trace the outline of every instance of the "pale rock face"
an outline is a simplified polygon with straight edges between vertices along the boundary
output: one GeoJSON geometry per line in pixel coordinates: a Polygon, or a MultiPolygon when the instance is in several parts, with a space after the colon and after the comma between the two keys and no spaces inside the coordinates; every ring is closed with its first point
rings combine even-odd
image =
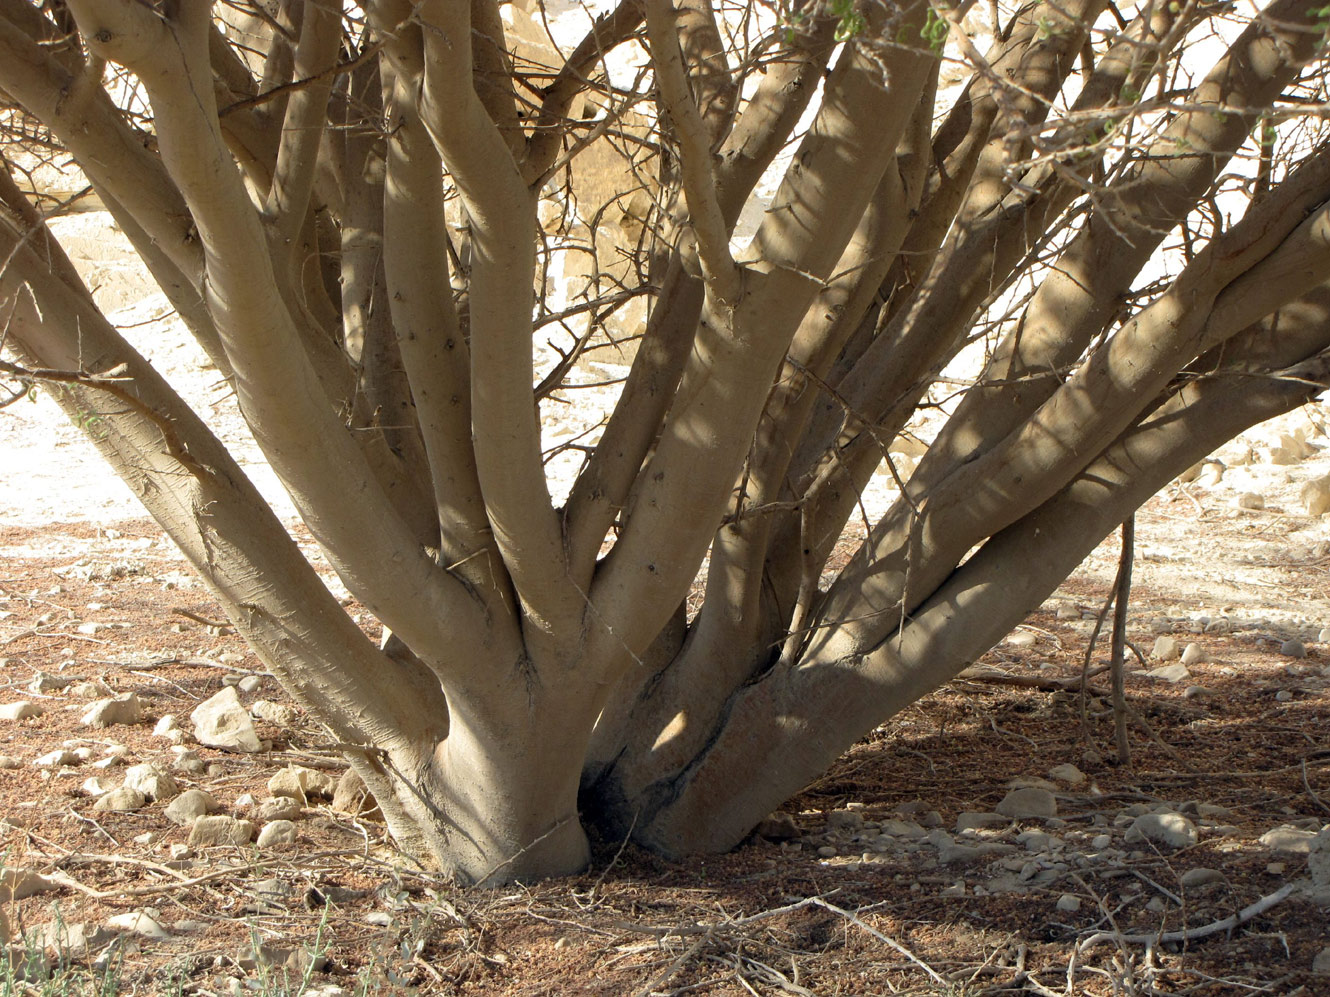
{"type": "Polygon", "coordinates": [[[127,693],[112,698],[99,700],[91,705],[82,717],[81,722],[85,725],[100,729],[113,725],[138,723],[143,717],[142,705],[135,694],[127,693]]]}
{"type": "Polygon", "coordinates": [[[219,809],[217,801],[207,792],[199,789],[191,789],[177,796],[164,810],[164,815],[176,824],[189,826],[197,819],[219,809]]]}
{"type": "Polygon", "coordinates": [[[1124,838],[1125,842],[1129,844],[1147,841],[1173,848],[1180,848],[1195,844],[1198,840],[1198,832],[1196,826],[1184,816],[1176,813],[1147,813],[1137,817],[1127,831],[1124,838]]]}
{"type": "Polygon", "coordinates": [[[129,786],[123,786],[100,797],[93,806],[93,810],[108,812],[130,812],[138,810],[147,804],[146,797],[142,792],[129,786]]]}
{"type": "Polygon", "coordinates": [[[196,739],[203,745],[253,752],[262,751],[262,745],[249,714],[241,704],[235,688],[228,686],[197,707],[191,714],[196,739]]]}
{"type": "Polygon", "coordinates": [[[249,844],[253,839],[256,827],[252,822],[227,816],[204,816],[196,819],[193,823],[188,841],[190,847],[205,847],[221,845],[243,846],[249,844]]]}
{"type": "Polygon", "coordinates": [[[1053,817],[1057,815],[1057,804],[1054,795],[1046,789],[1034,787],[1011,790],[995,808],[998,814],[1012,818],[1053,817]]]}
{"type": "Polygon", "coordinates": [[[275,820],[264,826],[260,832],[256,844],[261,849],[294,844],[296,840],[296,826],[291,820],[275,820]]]}
{"type": "Polygon", "coordinates": [[[173,777],[161,771],[154,763],[143,763],[128,768],[125,773],[124,786],[140,791],[149,801],[165,801],[178,795],[180,791],[179,785],[173,777]]]}

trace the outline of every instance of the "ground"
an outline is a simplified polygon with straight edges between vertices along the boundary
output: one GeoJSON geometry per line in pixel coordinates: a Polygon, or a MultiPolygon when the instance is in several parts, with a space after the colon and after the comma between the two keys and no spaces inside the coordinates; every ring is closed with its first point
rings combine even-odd
{"type": "MultiPolygon", "coordinates": [[[[1119,560],[1111,537],[1051,599],[968,673],[874,732],[732,854],[668,863],[619,841],[600,841],[583,876],[499,891],[464,891],[406,866],[373,817],[314,795],[299,811],[294,845],[191,847],[160,799],[130,813],[93,810],[97,793],[121,785],[127,765],[154,762],[184,789],[207,789],[225,814],[261,822],[273,774],[293,764],[339,776],[345,767],[317,725],[298,713],[256,722],[269,750],[231,753],[192,744],[190,711],[233,681],[244,704],[289,704],[167,542],[41,395],[0,412],[0,712],[27,701],[32,717],[0,720],[0,929],[12,932],[0,993],[639,995],[694,994],[1330,994],[1328,919],[1330,863],[1310,840],[1330,819],[1330,528],[1316,502],[1330,465],[1322,407],[1308,407],[1226,446],[1190,483],[1174,483],[1140,512],[1127,636],[1145,660],[1128,659],[1131,762],[1116,761],[1104,637],[1089,645],[1119,560]],[[95,698],[134,692],[145,710],[139,721],[95,730],[80,721],[95,698]],[[1138,837],[1151,821],[1178,831],[1180,845],[1138,837]],[[1034,788],[1036,818],[1006,798],[1014,786],[1034,788]],[[1152,655],[1171,636],[1189,663],[1152,655]],[[179,728],[155,733],[166,714],[179,728]]],[[[98,221],[67,241],[104,306],[248,464],[282,516],[291,508],[260,465],[217,372],[197,367],[165,305],[98,221]]],[[[595,399],[581,402],[586,423],[600,418],[595,399]]],[[[348,600],[347,609],[372,632],[376,623],[348,600]]]]}

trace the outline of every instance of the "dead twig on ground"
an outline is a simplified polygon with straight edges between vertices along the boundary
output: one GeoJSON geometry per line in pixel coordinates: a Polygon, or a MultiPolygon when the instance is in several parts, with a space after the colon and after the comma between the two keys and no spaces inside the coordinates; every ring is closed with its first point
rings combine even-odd
{"type": "Polygon", "coordinates": [[[1152,945],[1194,941],[1231,930],[1259,916],[1284,900],[1294,892],[1297,884],[1289,883],[1274,893],[1268,895],[1230,916],[1199,927],[1151,934],[1125,934],[1115,931],[1094,933],[1077,945],[1078,951],[1084,952],[1104,942],[1113,942],[1119,945],[1135,944],[1152,945]]]}

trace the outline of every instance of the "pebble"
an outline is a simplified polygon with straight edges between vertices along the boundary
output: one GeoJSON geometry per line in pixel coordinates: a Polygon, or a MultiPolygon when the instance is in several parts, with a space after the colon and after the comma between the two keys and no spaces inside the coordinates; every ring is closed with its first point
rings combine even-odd
{"type": "MultiPolygon", "coordinates": [[[[256,843],[260,849],[293,844],[297,841],[296,825],[291,820],[275,820],[265,825],[259,833],[256,843]]],[[[834,847],[831,854],[835,854],[834,847]]],[[[819,854],[823,851],[819,848],[819,854]]]]}
{"type": "Polygon", "coordinates": [[[1005,827],[1010,823],[1010,819],[999,814],[982,812],[962,812],[958,817],[954,830],[959,834],[966,831],[984,829],[994,827],[1005,827]]]}
{"type": "Polygon", "coordinates": [[[73,698],[92,700],[114,696],[113,691],[103,682],[99,680],[80,682],[73,685],[69,688],[69,693],[73,698]]]}
{"type": "Polygon", "coordinates": [[[1127,831],[1124,840],[1129,844],[1146,841],[1174,848],[1180,848],[1196,844],[1199,836],[1196,826],[1183,815],[1173,812],[1164,813],[1147,813],[1136,817],[1127,831]]]}
{"type": "Polygon", "coordinates": [[[13,769],[21,767],[22,763],[21,759],[8,755],[0,755],[0,769],[13,769]]]}
{"type": "Polygon", "coordinates": [[[1312,839],[1317,836],[1314,832],[1286,825],[1281,825],[1261,835],[1258,842],[1272,851],[1293,854],[1309,854],[1312,839]]]}
{"type": "Polygon", "coordinates": [[[1151,657],[1157,660],[1170,660],[1179,656],[1181,651],[1176,639],[1168,635],[1161,635],[1156,640],[1153,647],[1151,657]]]}
{"type": "Polygon", "coordinates": [[[1193,889],[1226,882],[1226,876],[1219,870],[1207,868],[1195,868],[1184,872],[1180,878],[1180,883],[1184,888],[1193,889]]]}
{"type": "Polygon", "coordinates": [[[1317,640],[1320,642],[1330,642],[1330,627],[1326,627],[1319,631],[1317,640]]]}
{"type": "Polygon", "coordinates": [[[154,726],[153,735],[160,737],[166,736],[179,728],[178,721],[175,715],[171,714],[165,714],[159,718],[154,726]]]}
{"type": "Polygon", "coordinates": [[[1071,894],[1064,894],[1059,897],[1055,907],[1060,911],[1070,913],[1074,913],[1080,910],[1082,903],[1080,898],[1071,894]]]}
{"type": "Polygon", "coordinates": [[[77,754],[67,749],[57,749],[37,757],[33,762],[33,766],[48,768],[77,765],[81,760],[77,754]]]}
{"type": "Polygon", "coordinates": [[[139,911],[116,915],[109,917],[105,924],[108,928],[116,931],[135,934],[144,937],[156,940],[170,938],[170,932],[146,912],[139,911]]]}
{"type": "MultiPolygon", "coordinates": [[[[1185,663],[1174,663],[1151,669],[1145,672],[1147,677],[1171,683],[1177,683],[1191,676],[1185,663]]],[[[1187,645],[1191,648],[1196,645],[1187,645]]]]}
{"type": "Polygon", "coordinates": [[[23,700],[0,706],[0,720],[20,721],[42,715],[45,711],[42,705],[23,700]]]}
{"type": "Polygon", "coordinates": [[[826,824],[828,831],[844,833],[855,833],[861,831],[864,826],[864,817],[860,811],[847,809],[839,809],[828,814],[826,824]]]}
{"type": "Polygon", "coordinates": [[[1239,509],[1248,510],[1260,510],[1265,508],[1265,499],[1261,494],[1253,492],[1246,492],[1239,495],[1235,500],[1235,504],[1239,509]]]}
{"type": "Polygon", "coordinates": [[[237,689],[241,692],[248,694],[255,692],[261,687],[262,681],[261,676],[249,675],[241,679],[237,684],[237,689]]]}
{"type": "Polygon", "coordinates": [[[825,845],[817,848],[816,852],[819,857],[828,858],[835,857],[838,853],[837,849],[833,846],[829,845],[825,845]]]}
{"type": "Polygon", "coordinates": [[[1294,699],[1294,693],[1289,690],[1280,690],[1276,692],[1275,699],[1279,702],[1288,702],[1294,699]]]}
{"type": "Polygon", "coordinates": [[[1012,633],[1005,639],[1008,646],[1016,648],[1028,648],[1034,646],[1037,640],[1036,635],[1028,631],[1022,630],[1017,630],[1012,633]]]}
{"type": "Polygon", "coordinates": [[[1057,815],[1057,802],[1052,792],[1036,786],[1011,790],[995,808],[996,813],[1013,818],[1052,817],[1057,815]]]}
{"type": "Polygon", "coordinates": [[[126,693],[112,698],[99,700],[91,705],[81,718],[81,724],[99,729],[114,725],[125,725],[138,723],[142,719],[143,713],[142,705],[135,693],[126,693]]]}
{"type": "Polygon", "coordinates": [[[198,789],[190,789],[179,795],[166,806],[163,812],[168,819],[179,825],[189,826],[198,818],[217,811],[220,807],[215,798],[205,791],[198,789]]]}
{"type": "Polygon", "coordinates": [[[1197,643],[1193,642],[1186,645],[1181,656],[1181,661],[1183,665],[1188,666],[1201,663],[1208,661],[1208,655],[1204,648],[1197,643]]]}
{"type": "Polygon", "coordinates": [[[258,803],[255,815],[256,819],[264,823],[275,821],[291,822],[300,818],[302,811],[300,801],[288,796],[275,796],[258,803]]]}
{"type": "Polygon", "coordinates": [[[1091,846],[1095,851],[1102,851],[1109,848],[1112,844],[1112,836],[1108,834],[1101,834],[1096,836],[1092,839],[1091,846]]]}
{"type": "Polygon", "coordinates": [[[125,773],[124,785],[139,791],[150,801],[164,801],[172,798],[180,793],[180,786],[173,777],[163,772],[154,763],[142,763],[128,768],[125,773]]]}
{"type": "Polygon", "coordinates": [[[1048,773],[1050,778],[1074,786],[1079,786],[1086,782],[1087,777],[1078,767],[1070,763],[1064,763],[1051,768],[1048,773]]]}
{"type": "Polygon", "coordinates": [[[1186,700],[1196,700],[1213,697],[1213,691],[1204,686],[1197,685],[1192,685],[1185,688],[1183,695],[1186,700]]]}
{"type": "Polygon", "coordinates": [[[258,700],[251,705],[250,712],[256,717],[279,726],[289,726],[297,720],[297,711],[292,707],[288,705],[265,700],[258,700]]]}
{"type": "Polygon", "coordinates": [[[1292,638],[1283,642],[1280,646],[1280,653],[1286,656],[1298,658],[1305,658],[1307,654],[1305,646],[1301,640],[1297,638],[1292,638]]]}
{"type": "Polygon", "coordinates": [[[191,714],[196,740],[207,746],[229,748],[247,752],[257,752],[263,750],[263,744],[259,738],[248,713],[241,704],[234,688],[226,687],[194,709],[191,714]]]}
{"type": "Polygon", "coordinates": [[[99,798],[93,805],[93,810],[108,812],[132,812],[140,809],[146,805],[146,796],[138,790],[127,786],[123,786],[107,793],[99,798]]]}
{"type": "Polygon", "coordinates": [[[241,820],[228,816],[204,816],[196,819],[192,825],[188,841],[190,847],[206,847],[216,845],[225,845],[244,846],[254,839],[255,825],[247,820],[241,820]]]}

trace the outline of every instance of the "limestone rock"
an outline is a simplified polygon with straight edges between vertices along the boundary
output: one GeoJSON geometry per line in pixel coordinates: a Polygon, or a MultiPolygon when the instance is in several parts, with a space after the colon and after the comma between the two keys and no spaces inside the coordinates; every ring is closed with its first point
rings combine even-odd
{"type": "Polygon", "coordinates": [[[56,749],[34,759],[33,764],[38,767],[51,768],[56,768],[64,766],[71,766],[80,764],[82,760],[76,753],[67,749],[56,749]]]}
{"type": "MultiPolygon", "coordinates": [[[[340,812],[355,815],[370,813],[377,809],[375,801],[369,793],[364,781],[354,769],[348,768],[339,779],[334,791],[331,804],[333,809],[340,812]]],[[[772,840],[791,840],[798,837],[798,828],[794,826],[792,818],[780,812],[775,812],[758,826],[757,833],[772,840]],[[774,837],[762,829],[766,822],[783,817],[790,827],[794,827],[794,833],[786,837],[774,837]]]]}
{"type": "Polygon", "coordinates": [[[165,801],[178,795],[180,791],[179,785],[173,777],[163,772],[154,763],[142,763],[128,768],[125,773],[124,786],[140,791],[149,801],[165,801]]]}
{"type": "Polygon", "coordinates": [[[296,826],[291,820],[275,820],[265,825],[260,832],[257,839],[257,845],[260,849],[278,846],[289,845],[296,843],[296,826]]]}
{"type": "Polygon", "coordinates": [[[266,700],[258,700],[249,708],[252,715],[280,727],[288,726],[296,721],[298,717],[297,711],[291,706],[266,700]]]}
{"type": "Polygon", "coordinates": [[[255,816],[258,821],[265,823],[276,821],[293,821],[300,818],[302,811],[301,805],[298,800],[288,796],[276,796],[258,803],[255,816]]]}
{"type": "Polygon", "coordinates": [[[269,780],[268,789],[275,796],[288,796],[304,802],[311,796],[333,797],[337,785],[332,777],[326,773],[309,767],[293,765],[278,771],[269,780]]]}
{"type": "Polygon", "coordinates": [[[45,711],[41,705],[24,700],[0,706],[0,720],[20,721],[42,715],[45,711]]]}
{"type": "Polygon", "coordinates": [[[1262,834],[1258,840],[1260,844],[1275,852],[1306,855],[1310,853],[1312,839],[1319,837],[1314,832],[1286,825],[1282,825],[1262,834]]]}
{"type": "Polygon", "coordinates": [[[140,722],[143,715],[142,705],[135,693],[126,693],[112,698],[99,700],[91,705],[81,718],[81,723],[98,729],[119,724],[132,724],[140,722]]]}
{"type": "Polygon", "coordinates": [[[133,934],[156,940],[162,940],[170,937],[170,932],[146,912],[137,911],[111,916],[106,922],[107,928],[119,932],[133,934]]]}
{"type": "Polygon", "coordinates": [[[1032,787],[1011,790],[995,808],[998,814],[1016,819],[1035,817],[1054,817],[1057,813],[1057,803],[1052,793],[1045,789],[1032,787]]]}
{"type": "Polygon", "coordinates": [[[1171,812],[1164,813],[1148,813],[1137,816],[1126,832],[1124,840],[1129,844],[1147,841],[1173,848],[1180,848],[1194,845],[1198,839],[1197,827],[1183,815],[1171,812]]]}
{"type": "Polygon", "coordinates": [[[1300,496],[1302,504],[1310,516],[1318,517],[1330,510],[1330,476],[1308,480],[1303,486],[1300,496]]]}
{"type": "Polygon", "coordinates": [[[263,747],[248,713],[241,704],[234,688],[228,686],[198,706],[191,714],[197,740],[206,746],[228,748],[249,752],[259,752],[263,747]]]}
{"type": "Polygon", "coordinates": [[[1246,492],[1241,494],[1236,498],[1235,503],[1239,509],[1248,510],[1261,510],[1265,508],[1265,499],[1261,494],[1253,492],[1246,492]]]}
{"type": "Polygon", "coordinates": [[[1048,773],[1051,779],[1073,786],[1078,786],[1084,784],[1087,778],[1083,772],[1076,766],[1070,763],[1064,763],[1051,768],[1048,773]]]}
{"type": "Polygon", "coordinates": [[[1166,634],[1157,637],[1153,646],[1151,657],[1157,660],[1172,660],[1180,655],[1181,649],[1176,639],[1166,634]]]}
{"type": "Polygon", "coordinates": [[[1315,837],[1308,842],[1308,871],[1314,885],[1317,889],[1330,889],[1330,827],[1322,829],[1315,837]]]}
{"type": "Polygon", "coordinates": [[[220,808],[216,800],[208,792],[198,789],[190,789],[175,797],[166,807],[163,812],[167,818],[177,824],[187,826],[199,818],[215,812],[220,808]]]}
{"type": "MultiPolygon", "coordinates": [[[[1148,677],[1171,683],[1177,683],[1191,676],[1186,665],[1179,662],[1175,663],[1161,666],[1149,670],[1145,673],[1148,677]]],[[[1187,645],[1191,648],[1196,645],[1187,645]]]]}
{"type": "Polygon", "coordinates": [[[22,867],[0,868],[0,904],[7,904],[12,901],[24,899],[30,896],[59,889],[60,885],[54,879],[22,867]]]}
{"type": "Polygon", "coordinates": [[[250,843],[254,836],[255,826],[251,821],[224,816],[205,816],[197,818],[191,827],[188,843],[190,847],[206,847],[220,845],[242,846],[250,843]]]}
{"type": "Polygon", "coordinates": [[[1204,648],[1200,645],[1194,642],[1186,645],[1181,656],[1181,663],[1185,666],[1189,666],[1195,664],[1203,663],[1209,660],[1208,655],[1204,648]]]}
{"type": "Polygon", "coordinates": [[[24,935],[24,945],[31,951],[49,951],[56,955],[57,959],[64,962],[83,960],[96,953],[114,940],[115,934],[100,926],[92,927],[83,922],[67,923],[62,920],[56,920],[36,926],[24,935]]]}
{"type": "Polygon", "coordinates": [[[140,809],[146,805],[146,796],[138,790],[128,786],[123,786],[100,797],[93,805],[94,810],[106,812],[132,812],[140,809]]]}
{"type": "Polygon", "coordinates": [[[1080,898],[1072,894],[1064,894],[1059,897],[1055,907],[1060,911],[1068,913],[1074,913],[1080,910],[1082,902],[1080,898]]]}

